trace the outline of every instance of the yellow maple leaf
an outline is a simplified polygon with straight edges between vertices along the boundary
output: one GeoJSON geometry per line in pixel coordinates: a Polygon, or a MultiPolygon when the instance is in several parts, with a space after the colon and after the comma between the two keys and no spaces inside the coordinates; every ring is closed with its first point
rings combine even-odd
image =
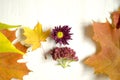
{"type": "Polygon", "coordinates": [[[50,29],[46,30],[48,31],[43,32],[42,27],[42,25],[38,22],[36,26],[35,26],[33,30],[27,27],[24,28],[24,33],[22,34],[26,37],[25,42],[25,44],[32,46],[32,50],[34,50],[41,46],[41,42],[44,41],[46,41],[46,39],[50,34],[50,29]]]}

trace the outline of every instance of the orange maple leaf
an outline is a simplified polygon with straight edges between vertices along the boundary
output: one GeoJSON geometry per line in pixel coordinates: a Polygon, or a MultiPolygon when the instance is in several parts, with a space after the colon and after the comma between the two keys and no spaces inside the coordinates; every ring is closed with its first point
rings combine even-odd
{"type": "Polygon", "coordinates": [[[12,78],[16,78],[22,80],[23,76],[27,74],[29,71],[26,66],[25,63],[17,63],[17,60],[22,58],[22,55],[20,54],[8,53],[4,53],[2,54],[1,52],[0,57],[0,80],[11,80],[12,78]]]}
{"type": "MultiPolygon", "coordinates": [[[[21,80],[22,80],[23,76],[27,74],[29,71],[26,66],[25,63],[17,63],[17,60],[22,58],[22,55],[21,54],[7,53],[0,53],[0,80],[9,80],[13,78],[17,78],[21,80]]],[[[1,32],[12,42],[16,37],[15,36],[15,31],[3,30],[0,31],[1,32]]],[[[27,48],[19,43],[15,44],[16,47],[17,48],[22,51],[25,52],[26,52],[26,50],[27,48]]]]}
{"type": "Polygon", "coordinates": [[[120,80],[120,68],[119,70],[120,66],[120,29],[114,28],[112,26],[109,22],[104,23],[100,23],[94,22],[93,25],[94,34],[93,39],[100,44],[101,49],[100,50],[97,54],[93,55],[85,60],[85,64],[90,65],[88,66],[94,67],[96,73],[99,73],[107,75],[112,79],[110,80],[120,80]]]}

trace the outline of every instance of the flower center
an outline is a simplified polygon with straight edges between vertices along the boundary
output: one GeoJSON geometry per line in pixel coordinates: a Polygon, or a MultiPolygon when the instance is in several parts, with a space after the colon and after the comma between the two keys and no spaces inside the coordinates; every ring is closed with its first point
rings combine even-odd
{"type": "Polygon", "coordinates": [[[59,38],[62,38],[64,34],[62,33],[64,32],[59,31],[57,34],[58,39],[59,38]]]}

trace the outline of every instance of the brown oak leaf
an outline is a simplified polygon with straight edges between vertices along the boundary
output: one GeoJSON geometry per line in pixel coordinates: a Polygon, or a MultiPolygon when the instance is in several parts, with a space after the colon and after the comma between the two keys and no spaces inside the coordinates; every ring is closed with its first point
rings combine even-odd
{"type": "MultiPolygon", "coordinates": [[[[22,59],[22,56],[24,55],[12,53],[0,53],[0,80],[9,80],[13,78],[18,78],[16,79],[22,80],[23,76],[27,74],[28,74],[29,71],[26,66],[25,63],[18,63],[17,60],[22,59]]],[[[0,31],[1,32],[12,42],[16,37],[15,36],[15,31],[3,30],[0,31]]],[[[25,52],[26,52],[26,50],[27,48],[19,43],[15,44],[16,47],[17,48],[22,51],[25,52]]]]}

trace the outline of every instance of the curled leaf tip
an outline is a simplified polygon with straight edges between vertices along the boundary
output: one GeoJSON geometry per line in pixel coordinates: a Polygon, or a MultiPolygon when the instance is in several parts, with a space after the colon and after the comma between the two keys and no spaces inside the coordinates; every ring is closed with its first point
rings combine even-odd
{"type": "Polygon", "coordinates": [[[116,11],[111,14],[112,21],[112,25],[117,29],[119,29],[120,27],[120,11],[116,11]]]}

